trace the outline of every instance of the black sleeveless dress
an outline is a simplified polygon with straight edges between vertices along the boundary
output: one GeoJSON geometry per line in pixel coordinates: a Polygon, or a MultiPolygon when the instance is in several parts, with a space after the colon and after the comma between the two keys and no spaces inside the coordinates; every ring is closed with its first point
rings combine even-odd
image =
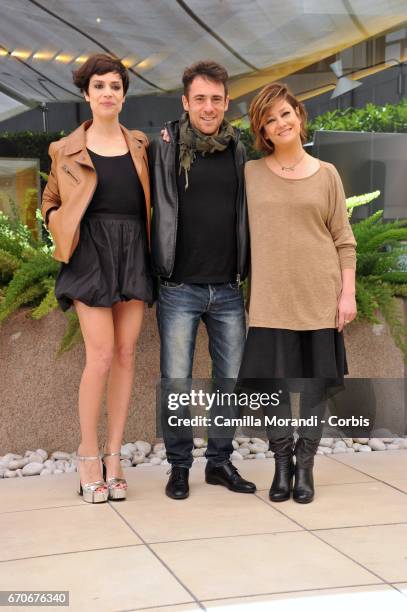
{"type": "Polygon", "coordinates": [[[146,212],[144,192],[129,152],[123,155],[105,157],[88,150],[98,177],[97,188],[81,222],[79,242],[68,264],[62,264],[56,281],[55,294],[59,304],[65,312],[76,299],[92,307],[112,307],[115,303],[134,299],[152,303],[153,299],[153,284],[150,266],[147,238],[146,212]]]}

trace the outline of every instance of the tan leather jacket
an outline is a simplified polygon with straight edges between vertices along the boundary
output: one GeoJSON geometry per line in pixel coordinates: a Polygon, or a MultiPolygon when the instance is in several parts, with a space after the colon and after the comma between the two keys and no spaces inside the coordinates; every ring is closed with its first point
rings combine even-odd
{"type": "MultiPolygon", "coordinates": [[[[97,185],[97,179],[96,172],[86,148],[85,132],[92,122],[86,121],[72,133],[58,141],[51,143],[49,150],[52,163],[48,181],[44,191],[41,210],[44,221],[52,236],[55,244],[54,258],[67,264],[79,241],[80,222],[92,198],[97,185]],[[54,212],[47,218],[53,208],[54,212]]],[[[130,131],[120,125],[145,194],[148,242],[150,243],[150,194],[148,164],[146,148],[148,140],[144,133],[137,130],[130,131]]]]}

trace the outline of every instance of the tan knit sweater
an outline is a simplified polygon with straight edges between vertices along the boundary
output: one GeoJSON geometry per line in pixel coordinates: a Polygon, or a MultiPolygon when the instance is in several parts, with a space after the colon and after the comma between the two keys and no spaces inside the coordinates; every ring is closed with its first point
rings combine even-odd
{"type": "Polygon", "coordinates": [[[312,330],[336,327],[337,307],[341,291],[341,269],[356,268],[355,241],[346,212],[345,196],[341,180],[335,166],[321,161],[319,169],[311,176],[298,180],[281,177],[269,169],[264,159],[247,162],[245,170],[251,240],[251,288],[249,318],[249,326],[298,330],[312,330]]]}

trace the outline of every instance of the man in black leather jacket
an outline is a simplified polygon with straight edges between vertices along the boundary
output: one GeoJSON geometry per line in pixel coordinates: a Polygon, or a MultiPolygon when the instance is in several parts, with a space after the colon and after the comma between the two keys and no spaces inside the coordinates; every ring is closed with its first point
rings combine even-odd
{"type": "MultiPolygon", "coordinates": [[[[245,341],[245,317],[241,283],[247,276],[249,264],[249,235],[244,180],[245,151],[237,130],[223,119],[228,106],[226,70],[214,61],[197,63],[186,69],[183,76],[184,92],[182,100],[185,112],[179,121],[168,123],[166,137],[150,144],[149,153],[153,213],[152,222],[152,270],[160,279],[160,290],[157,306],[157,315],[161,344],[161,414],[168,461],[172,467],[165,494],[174,499],[184,499],[189,495],[188,475],[193,459],[192,429],[187,425],[176,428],[169,425],[168,395],[190,390],[196,337],[200,319],[206,324],[213,369],[213,377],[221,390],[233,391],[233,379],[237,378],[245,341]]],[[[243,479],[230,461],[234,428],[210,433],[207,451],[206,481],[211,484],[221,484],[236,492],[253,493],[256,485],[243,479]]],[[[189,410],[177,411],[177,417],[189,415],[189,410]]],[[[215,411],[222,413],[222,406],[217,405],[215,411]]]]}

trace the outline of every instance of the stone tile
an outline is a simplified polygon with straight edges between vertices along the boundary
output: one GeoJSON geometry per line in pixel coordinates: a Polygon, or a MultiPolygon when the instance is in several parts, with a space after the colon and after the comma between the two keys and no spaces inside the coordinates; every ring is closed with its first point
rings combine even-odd
{"type": "Polygon", "coordinates": [[[139,544],[141,541],[107,504],[87,504],[83,501],[81,506],[35,510],[13,513],[5,513],[0,515],[0,560],[7,560],[62,553],[139,544]]]}
{"type": "Polygon", "coordinates": [[[407,480],[398,480],[386,479],[386,483],[389,485],[394,487],[406,493],[407,493],[407,480]]]}
{"type": "Polygon", "coordinates": [[[83,501],[77,493],[78,485],[78,473],[69,473],[67,474],[41,476],[6,478],[0,480],[1,496],[0,515],[6,512],[64,506],[83,505],[83,501]]]}
{"type": "MultiPolygon", "coordinates": [[[[316,485],[338,484],[360,482],[372,482],[373,479],[341,463],[334,461],[328,457],[317,455],[315,459],[314,477],[316,485]]],[[[242,476],[255,482],[258,490],[269,490],[274,474],[274,459],[236,461],[235,464],[242,476]]]]}
{"type": "MultiPolygon", "coordinates": [[[[278,509],[290,518],[294,520],[307,529],[327,529],[337,527],[344,527],[405,522],[407,515],[407,495],[379,482],[369,483],[317,486],[314,502],[306,505],[296,503],[292,500],[278,504],[278,509]]],[[[262,490],[258,495],[274,506],[268,499],[268,493],[262,490]]]]}
{"type": "MultiPolygon", "coordinates": [[[[132,501],[143,499],[159,498],[166,499],[165,488],[169,475],[170,465],[158,466],[125,468],[124,473],[129,485],[127,500],[132,501]]],[[[205,481],[204,473],[205,467],[205,463],[198,463],[193,465],[190,471],[189,482],[190,486],[191,496],[200,495],[198,496],[224,495],[230,497],[236,495],[223,487],[208,485],[205,481]]]]}
{"type": "Polygon", "coordinates": [[[212,612],[273,612],[328,612],[342,612],[346,610],[352,611],[364,609],[376,610],[383,609],[387,606],[391,607],[392,612],[405,612],[406,606],[405,598],[392,587],[385,585],[368,585],[370,586],[351,587],[293,592],[262,596],[215,600],[202,602],[206,608],[212,612]]]}
{"type": "Polygon", "coordinates": [[[70,610],[77,612],[128,610],[165,605],[170,606],[187,602],[193,599],[174,577],[144,545],[120,549],[100,550],[5,562],[0,564],[0,590],[21,590],[22,582],[25,590],[66,590],[70,592],[70,610]]]}
{"type": "Polygon", "coordinates": [[[280,592],[285,591],[374,584],[379,584],[380,580],[309,533],[303,532],[262,535],[200,540],[172,543],[153,544],[152,548],[182,582],[188,588],[201,600],[280,592]]]}
{"type": "Polygon", "coordinates": [[[318,535],[322,539],[361,564],[388,582],[393,582],[407,580],[407,521],[405,524],[350,528],[348,529],[319,530],[318,535]]]}
{"type": "Polygon", "coordinates": [[[162,606],[151,608],[152,607],[144,608],[137,608],[137,612],[186,612],[202,610],[202,608],[197,604],[191,603],[187,603],[189,604],[185,604],[166,606],[162,606]]]}
{"type": "MultiPolygon", "coordinates": [[[[202,538],[302,530],[301,528],[252,494],[212,495],[195,495],[191,491],[191,496],[184,500],[173,500],[165,496],[161,500],[142,499],[132,502],[128,501],[124,504],[116,504],[117,510],[145,541],[150,542],[171,541],[202,538]]],[[[218,490],[223,487],[210,487],[218,490]]]]}
{"type": "Polygon", "coordinates": [[[396,450],[392,451],[375,451],[368,453],[361,452],[345,454],[339,454],[335,455],[335,459],[343,464],[360,470],[371,476],[380,480],[402,480],[406,478],[407,470],[407,450],[396,450]]]}

